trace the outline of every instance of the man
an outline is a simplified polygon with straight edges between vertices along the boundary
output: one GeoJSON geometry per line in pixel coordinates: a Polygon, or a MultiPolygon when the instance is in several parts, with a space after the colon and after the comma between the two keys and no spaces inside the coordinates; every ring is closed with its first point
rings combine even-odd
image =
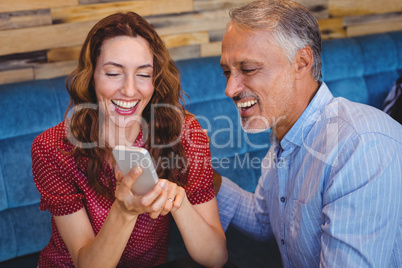
{"type": "Polygon", "coordinates": [[[230,223],[236,228],[257,239],[268,239],[274,236],[278,244],[284,267],[402,267],[402,204],[402,127],[387,115],[374,108],[332,96],[325,83],[320,81],[321,73],[321,39],[317,21],[303,6],[288,0],[268,0],[252,2],[230,12],[231,20],[222,42],[221,66],[227,79],[226,95],[232,98],[239,111],[243,129],[248,132],[257,132],[271,127],[271,147],[262,163],[261,177],[254,194],[245,191],[224,177],[218,196],[220,215],[224,230],[230,223]]]}

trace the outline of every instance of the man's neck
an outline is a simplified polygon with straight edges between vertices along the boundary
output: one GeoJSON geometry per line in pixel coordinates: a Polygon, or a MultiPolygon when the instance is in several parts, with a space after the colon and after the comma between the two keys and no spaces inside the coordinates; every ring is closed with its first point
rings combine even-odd
{"type": "Polygon", "coordinates": [[[300,117],[308,106],[314,97],[320,87],[322,83],[321,81],[311,81],[308,86],[305,87],[300,91],[302,96],[297,103],[296,103],[290,108],[293,110],[292,117],[286,118],[286,121],[280,121],[272,130],[276,137],[278,141],[281,141],[284,137],[290,130],[300,117]]]}

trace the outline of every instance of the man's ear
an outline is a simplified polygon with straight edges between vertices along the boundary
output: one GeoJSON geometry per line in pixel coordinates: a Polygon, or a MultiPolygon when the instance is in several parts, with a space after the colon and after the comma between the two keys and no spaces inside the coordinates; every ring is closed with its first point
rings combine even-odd
{"type": "Polygon", "coordinates": [[[296,68],[296,79],[301,79],[305,77],[306,75],[310,75],[311,77],[311,70],[313,63],[314,59],[312,51],[310,47],[308,46],[307,46],[302,49],[299,50],[295,58],[296,68]]]}

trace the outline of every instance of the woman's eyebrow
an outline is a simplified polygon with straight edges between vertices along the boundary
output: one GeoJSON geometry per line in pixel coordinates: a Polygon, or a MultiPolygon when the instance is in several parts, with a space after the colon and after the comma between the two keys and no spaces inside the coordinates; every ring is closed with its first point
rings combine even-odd
{"type": "MultiPolygon", "coordinates": [[[[107,63],[103,64],[103,66],[110,65],[111,65],[122,68],[125,67],[121,64],[109,61],[110,62],[105,62],[107,63]]],[[[145,65],[141,65],[138,67],[136,68],[139,69],[152,68],[154,67],[150,64],[143,64],[145,65]]]]}
{"type": "Polygon", "coordinates": [[[113,62],[110,61],[105,63],[104,62],[103,66],[110,65],[111,65],[122,68],[123,66],[123,65],[113,62]]]}
{"type": "Polygon", "coordinates": [[[150,64],[143,64],[145,65],[140,65],[137,69],[152,68],[154,67],[150,64]]]}

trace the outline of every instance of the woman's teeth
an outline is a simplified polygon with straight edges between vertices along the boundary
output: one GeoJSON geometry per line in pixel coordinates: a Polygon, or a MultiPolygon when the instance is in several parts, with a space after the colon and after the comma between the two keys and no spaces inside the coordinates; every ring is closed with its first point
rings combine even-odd
{"type": "Polygon", "coordinates": [[[112,103],[117,106],[121,109],[121,108],[129,110],[130,109],[134,108],[138,102],[139,101],[132,101],[128,102],[120,100],[112,100],[112,103]]]}
{"type": "Polygon", "coordinates": [[[250,101],[242,102],[238,102],[237,105],[238,108],[248,108],[252,106],[257,103],[257,100],[252,100],[250,101]]]}

